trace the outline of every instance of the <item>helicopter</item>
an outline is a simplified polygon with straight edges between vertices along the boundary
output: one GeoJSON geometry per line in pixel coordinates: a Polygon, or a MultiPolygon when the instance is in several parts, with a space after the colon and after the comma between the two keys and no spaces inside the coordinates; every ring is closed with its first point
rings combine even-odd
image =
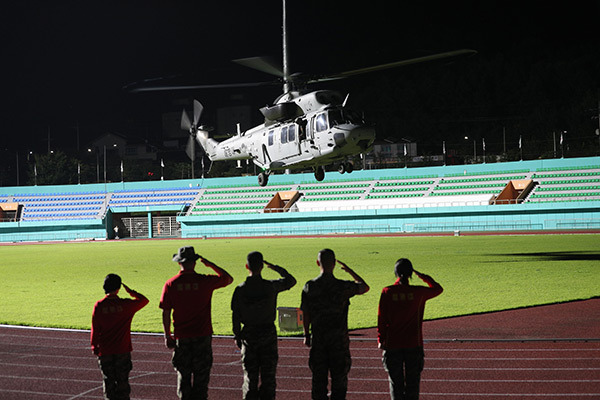
{"type": "Polygon", "coordinates": [[[366,154],[372,150],[376,135],[374,126],[366,122],[362,115],[347,106],[349,95],[343,96],[340,92],[329,90],[307,90],[308,85],[347,78],[357,75],[445,58],[476,54],[475,50],[463,49],[332,74],[312,76],[290,72],[289,63],[286,5],[283,0],[283,64],[282,69],[268,58],[256,57],[233,60],[237,63],[277,77],[276,81],[252,83],[205,85],[139,87],[131,89],[132,93],[162,90],[192,90],[239,87],[255,87],[282,83],[283,93],[270,105],[260,109],[265,122],[243,132],[239,126],[234,136],[220,142],[210,137],[209,129],[200,124],[201,117],[204,107],[198,100],[193,100],[193,120],[183,110],[181,120],[181,128],[190,134],[186,152],[193,162],[195,151],[195,142],[199,143],[211,162],[229,160],[250,160],[262,170],[258,175],[258,185],[267,186],[269,175],[275,171],[312,168],[316,181],[322,181],[325,176],[325,166],[336,165],[339,173],[350,173],[355,169],[351,160],[354,156],[366,154]]]}

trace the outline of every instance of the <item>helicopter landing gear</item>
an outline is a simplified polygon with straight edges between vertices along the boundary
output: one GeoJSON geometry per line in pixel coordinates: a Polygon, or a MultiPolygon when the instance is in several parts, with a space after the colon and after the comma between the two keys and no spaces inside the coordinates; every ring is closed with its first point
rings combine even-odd
{"type": "Polygon", "coordinates": [[[353,172],[353,169],[354,167],[352,162],[343,162],[345,163],[341,163],[338,167],[338,171],[340,174],[349,173],[353,172]]]}
{"type": "Polygon", "coordinates": [[[263,187],[267,185],[268,183],[269,172],[268,172],[264,171],[266,172],[260,172],[258,176],[258,182],[259,186],[263,187]]]}
{"type": "Polygon", "coordinates": [[[325,176],[325,171],[323,167],[321,166],[317,166],[319,167],[315,167],[314,174],[316,180],[320,182],[321,180],[322,182],[325,176]]]}
{"type": "Polygon", "coordinates": [[[354,166],[352,162],[347,162],[346,164],[345,162],[346,168],[346,172],[348,173],[352,173],[354,169],[354,166]]]}

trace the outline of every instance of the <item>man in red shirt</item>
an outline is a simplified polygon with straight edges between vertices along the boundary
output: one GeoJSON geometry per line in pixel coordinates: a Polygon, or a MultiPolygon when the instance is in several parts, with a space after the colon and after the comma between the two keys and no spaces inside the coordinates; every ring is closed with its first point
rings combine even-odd
{"type": "Polygon", "coordinates": [[[132,319],[135,313],[148,304],[149,300],[141,294],[131,289],[121,282],[121,278],[115,274],[108,274],[105,279],[103,287],[107,296],[95,303],[93,311],[91,334],[91,345],[93,353],[97,355],[99,364],[103,377],[104,398],[108,400],[119,399],[129,400],[130,386],[128,381],[129,373],[132,369],[131,354],[132,348],[130,331],[132,319]],[[133,299],[127,299],[119,298],[118,295],[121,285],[133,299]]]}
{"type": "Polygon", "coordinates": [[[193,247],[187,246],[179,249],[178,253],[173,255],[173,261],[178,262],[180,266],[180,272],[165,283],[159,307],[163,310],[163,324],[166,346],[174,351],[172,362],[178,374],[178,394],[181,400],[194,399],[207,399],[209,378],[212,365],[212,340],[211,305],[212,294],[214,290],[231,284],[234,280],[227,272],[213,263],[196,254],[193,247]],[[212,269],[218,275],[205,275],[196,273],[195,268],[198,258],[206,266],[212,269]],[[173,321],[174,335],[171,334],[171,314],[173,321]]]}
{"type": "Polygon", "coordinates": [[[401,259],[396,262],[395,271],[397,279],[394,285],[383,288],[380,299],[378,317],[378,338],[379,348],[383,349],[383,364],[389,376],[389,380],[391,399],[403,399],[410,400],[419,398],[420,377],[424,364],[422,325],[425,302],[430,299],[442,293],[443,288],[429,276],[415,271],[409,259],[401,259]],[[413,272],[430,287],[409,285],[409,280],[413,272]]]}

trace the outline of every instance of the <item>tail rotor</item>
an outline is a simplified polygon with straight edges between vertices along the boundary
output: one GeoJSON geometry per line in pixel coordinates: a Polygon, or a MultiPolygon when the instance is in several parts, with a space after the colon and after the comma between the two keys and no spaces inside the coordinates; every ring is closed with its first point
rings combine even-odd
{"type": "Polygon", "coordinates": [[[200,130],[199,123],[203,110],[203,105],[198,101],[194,99],[193,106],[193,123],[190,119],[186,111],[183,109],[181,120],[181,129],[187,131],[190,135],[187,142],[186,147],[186,153],[189,158],[194,161],[196,157],[195,145],[197,132],[200,130]]]}

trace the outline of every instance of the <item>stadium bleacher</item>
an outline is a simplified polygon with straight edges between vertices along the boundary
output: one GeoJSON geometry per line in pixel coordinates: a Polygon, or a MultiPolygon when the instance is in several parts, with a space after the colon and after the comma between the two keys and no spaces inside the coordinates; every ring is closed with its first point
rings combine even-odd
{"type": "MultiPolygon", "coordinates": [[[[533,172],[526,169],[499,171],[481,171],[466,173],[448,173],[441,176],[431,175],[389,176],[373,179],[363,177],[327,180],[322,182],[304,181],[300,183],[284,182],[268,187],[260,187],[253,183],[246,185],[208,185],[204,188],[176,187],[145,189],[115,190],[111,192],[93,191],[57,193],[17,194],[0,197],[0,202],[16,202],[24,205],[21,220],[68,219],[88,219],[101,218],[109,208],[132,206],[144,207],[148,206],[177,205],[183,209],[189,207],[186,215],[246,213],[261,213],[268,202],[279,191],[298,190],[302,196],[299,202],[312,204],[299,210],[314,209],[317,202],[324,207],[336,203],[352,202],[353,207],[372,208],[374,202],[382,200],[397,200],[404,206],[408,203],[415,205],[440,203],[446,206],[450,197],[455,201],[485,203],[487,197],[499,193],[510,180],[533,178],[537,185],[524,202],[554,201],[568,199],[591,200],[600,199],[600,166],[587,166],[582,168],[572,169],[568,167],[540,168],[533,172]]],[[[391,206],[389,201],[383,206],[391,206]]]]}
{"type": "Polygon", "coordinates": [[[51,219],[57,220],[64,219],[93,219],[100,218],[106,202],[106,194],[95,192],[69,192],[65,193],[16,194],[15,193],[11,201],[23,205],[21,217],[21,221],[27,221],[51,219]]]}
{"type": "Polygon", "coordinates": [[[573,201],[587,201],[600,200],[600,166],[586,166],[577,168],[561,167],[539,169],[532,175],[537,184],[533,191],[525,201],[532,202],[573,201]]]}
{"type": "MultiPolygon", "coordinates": [[[[489,202],[512,181],[533,180],[533,188],[527,196],[519,199],[519,213],[540,212],[538,206],[559,202],[570,205],[565,208],[580,207],[589,209],[600,200],[600,157],[558,160],[532,160],[527,162],[467,165],[396,170],[364,170],[341,176],[330,172],[327,179],[319,183],[313,179],[312,174],[272,175],[269,186],[258,187],[255,177],[61,186],[0,188],[0,208],[2,204],[17,203],[23,208],[16,225],[14,221],[0,224],[0,240],[3,240],[2,228],[11,233],[12,241],[23,229],[24,222],[30,231],[47,229],[47,224],[56,225],[56,231],[78,229],[77,226],[93,226],[94,235],[102,229],[105,237],[110,237],[112,214],[152,221],[158,230],[167,225],[162,221],[159,226],[154,217],[178,216],[184,237],[216,235],[215,231],[231,234],[231,229],[226,227],[232,220],[247,231],[268,233],[269,229],[255,226],[266,217],[265,208],[277,193],[296,191],[301,195],[286,218],[292,219],[294,214],[314,215],[295,228],[295,232],[321,231],[331,228],[345,231],[392,231],[397,230],[426,232],[453,229],[542,229],[545,227],[600,227],[600,217],[595,208],[592,211],[573,211],[570,218],[550,217],[542,221],[520,216],[516,221],[510,214],[492,216],[500,208],[491,206],[489,202]],[[337,228],[325,226],[317,220],[329,214],[338,216],[337,228]],[[460,223],[442,216],[450,208],[460,223]],[[393,219],[382,215],[395,214],[393,219]],[[241,225],[239,218],[248,220],[241,225]],[[370,216],[357,219],[356,215],[370,216]]],[[[152,228],[142,234],[152,236],[152,228]]]]}
{"type": "Polygon", "coordinates": [[[109,207],[114,206],[114,207],[128,205],[144,206],[149,205],[155,205],[174,204],[183,206],[192,204],[199,192],[198,190],[192,190],[186,187],[180,188],[171,188],[148,190],[141,189],[135,190],[118,190],[112,193],[108,194],[109,199],[108,204],[109,207]]]}

